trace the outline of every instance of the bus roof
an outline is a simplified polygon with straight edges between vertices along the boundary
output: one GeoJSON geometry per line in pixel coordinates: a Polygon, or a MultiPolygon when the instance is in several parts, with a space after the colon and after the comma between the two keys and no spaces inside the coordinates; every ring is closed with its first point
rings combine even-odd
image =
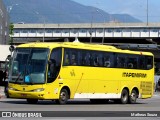
{"type": "Polygon", "coordinates": [[[22,44],[18,46],[17,47],[17,48],[22,47],[27,47],[25,48],[32,47],[43,48],[47,48],[52,49],[56,47],[62,47],[71,48],[75,48],[79,49],[77,48],[83,49],[94,50],[109,51],[115,52],[126,53],[138,54],[143,55],[149,55],[153,56],[154,55],[150,52],[138,51],[124,50],[117,48],[113,46],[107,45],[94,44],[92,43],[93,44],[89,44],[78,42],[32,42],[34,43],[30,43],[22,44]]]}

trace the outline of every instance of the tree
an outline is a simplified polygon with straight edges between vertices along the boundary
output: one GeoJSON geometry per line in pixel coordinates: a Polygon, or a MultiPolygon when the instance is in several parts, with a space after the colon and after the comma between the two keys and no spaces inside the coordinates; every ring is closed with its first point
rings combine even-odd
{"type": "Polygon", "coordinates": [[[12,45],[13,43],[13,37],[12,37],[14,33],[13,34],[14,27],[13,23],[10,23],[9,28],[9,33],[10,39],[9,44],[12,45]]]}

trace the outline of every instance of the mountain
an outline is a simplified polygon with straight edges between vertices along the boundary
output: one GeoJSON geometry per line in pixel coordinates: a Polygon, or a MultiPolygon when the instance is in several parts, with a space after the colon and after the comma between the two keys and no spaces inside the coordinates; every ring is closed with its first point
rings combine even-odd
{"type": "Polygon", "coordinates": [[[27,23],[41,23],[45,22],[46,23],[72,23],[87,23],[96,22],[94,23],[115,21],[122,22],[141,22],[141,21],[127,14],[110,14],[100,9],[94,7],[82,5],[71,0],[3,0],[10,15],[10,18],[11,22],[16,23],[22,22],[27,23]]]}

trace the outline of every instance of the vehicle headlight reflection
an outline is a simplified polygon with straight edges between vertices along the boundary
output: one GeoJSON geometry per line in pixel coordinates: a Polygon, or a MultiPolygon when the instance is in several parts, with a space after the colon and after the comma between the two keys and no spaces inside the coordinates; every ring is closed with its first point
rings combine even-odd
{"type": "Polygon", "coordinates": [[[33,92],[40,92],[46,90],[43,88],[37,88],[39,89],[30,90],[33,92]]]}

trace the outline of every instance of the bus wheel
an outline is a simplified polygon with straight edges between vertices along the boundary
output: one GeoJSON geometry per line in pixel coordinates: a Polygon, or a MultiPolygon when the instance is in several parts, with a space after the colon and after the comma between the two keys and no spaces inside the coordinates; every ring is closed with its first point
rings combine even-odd
{"type": "Polygon", "coordinates": [[[127,90],[125,89],[123,89],[121,95],[120,102],[123,104],[127,104],[128,102],[129,94],[127,90]]]}
{"type": "Polygon", "coordinates": [[[66,89],[62,89],[60,93],[59,99],[56,100],[56,103],[61,104],[66,104],[69,98],[69,95],[67,90],[66,89]]]}
{"type": "Polygon", "coordinates": [[[132,90],[131,94],[129,98],[129,103],[133,104],[136,103],[137,98],[137,94],[136,90],[132,90]]]}
{"type": "Polygon", "coordinates": [[[30,104],[36,104],[38,101],[38,99],[27,99],[27,102],[30,104]]]}

